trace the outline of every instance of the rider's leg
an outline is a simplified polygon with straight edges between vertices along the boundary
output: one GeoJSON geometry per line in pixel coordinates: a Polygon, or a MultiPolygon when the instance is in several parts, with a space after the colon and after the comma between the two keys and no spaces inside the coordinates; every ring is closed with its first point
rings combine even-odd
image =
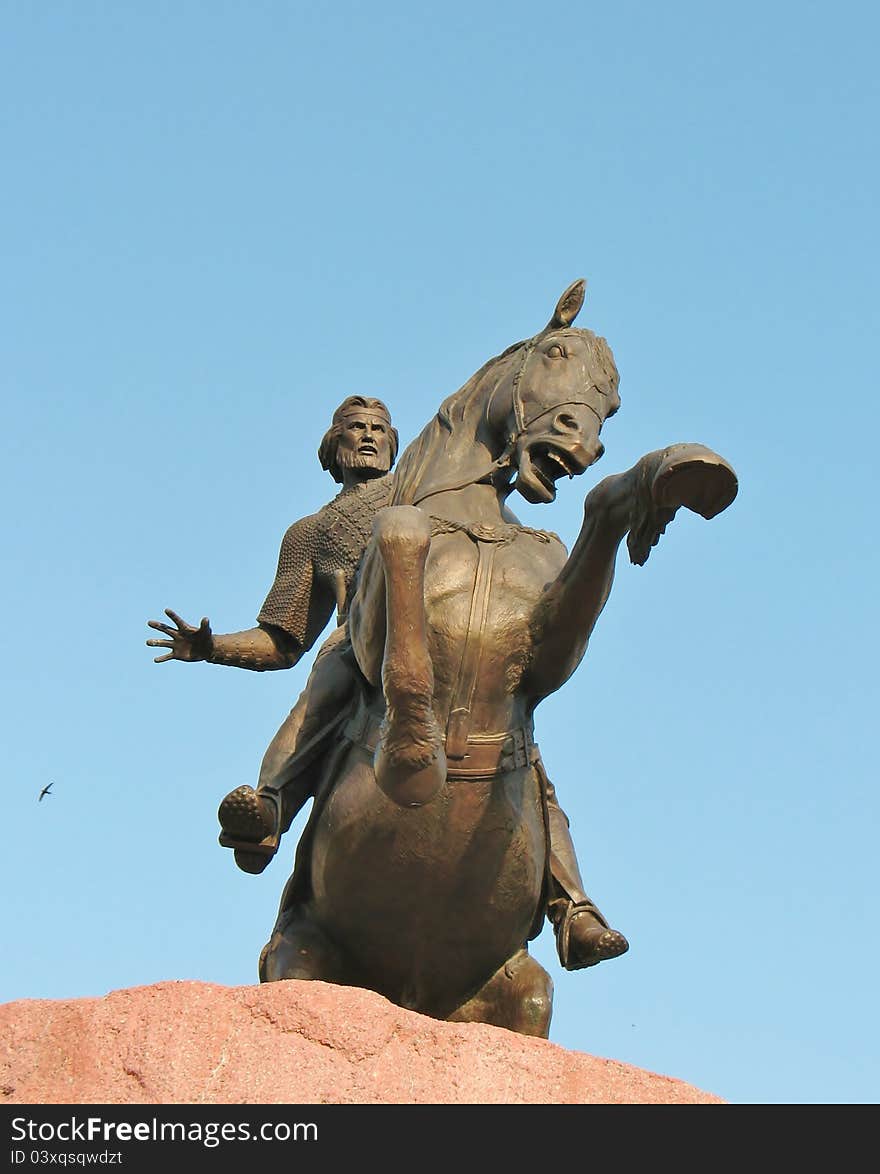
{"type": "Polygon", "coordinates": [[[554,928],[560,962],[568,971],[585,968],[625,953],[629,947],[625,936],[612,928],[598,908],[585,892],[570,831],[568,818],[558,804],[554,786],[545,773],[544,782],[546,796],[552,885],[547,904],[547,915],[554,928]]]}
{"type": "Polygon", "coordinates": [[[230,792],[221,803],[218,814],[223,830],[221,842],[235,849],[236,863],[245,871],[256,873],[263,871],[277,850],[280,837],[288,830],[293,819],[314,793],[315,773],[311,764],[321,757],[324,750],[322,731],[333,725],[345,708],[355,688],[355,672],[346,654],[344,628],[337,628],[320,649],[303,693],[273,738],[263,758],[256,789],[243,785],[230,792]]]}

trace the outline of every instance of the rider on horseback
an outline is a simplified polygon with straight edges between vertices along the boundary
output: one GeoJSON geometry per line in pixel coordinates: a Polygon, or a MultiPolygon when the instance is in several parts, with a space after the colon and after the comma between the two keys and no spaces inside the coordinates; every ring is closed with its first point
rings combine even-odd
{"type": "MultiPolygon", "coordinates": [[[[398,436],[384,403],[371,397],[350,396],[338,408],[318,451],[320,463],[343,488],[323,509],[291,525],[282,541],[275,580],[259,614],[258,627],[237,633],[213,635],[207,618],[196,629],[166,609],[175,627],[153,620],[148,624],[166,638],[147,640],[148,645],[170,650],[155,660],[201,661],[259,671],[291,668],[311,649],[336,608],[338,625],[321,647],[303,692],[264,754],[256,789],[240,785],[220,803],[221,844],[233,849],[237,866],[250,873],[261,873],[277,850],[280,838],[314,792],[322,759],[345,732],[360,675],[347,636],[346,619],[357,570],[377,512],[390,503],[391,469],[397,454],[398,436]]],[[[554,927],[560,963],[572,971],[624,953],[629,946],[622,934],[613,930],[584,891],[567,818],[558,804],[552,784],[542,769],[549,854],[545,909],[554,927]]]]}

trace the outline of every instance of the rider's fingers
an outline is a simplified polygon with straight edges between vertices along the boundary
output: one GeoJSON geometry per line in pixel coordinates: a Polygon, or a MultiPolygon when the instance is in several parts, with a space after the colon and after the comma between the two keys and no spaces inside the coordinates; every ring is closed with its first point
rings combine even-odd
{"type": "Polygon", "coordinates": [[[173,659],[173,653],[168,653],[162,656],[158,656],[154,658],[154,663],[162,663],[169,660],[173,659]]]}
{"type": "Polygon", "coordinates": [[[148,647],[155,647],[174,648],[173,641],[167,640],[149,639],[145,642],[148,647]]]}
{"type": "Polygon", "coordinates": [[[165,613],[180,629],[188,629],[190,626],[179,615],[169,608],[165,608],[165,613]]]}
{"type": "Polygon", "coordinates": [[[210,625],[208,617],[203,617],[200,622],[199,631],[202,633],[206,634],[210,633],[210,625]]]}
{"type": "Polygon", "coordinates": [[[158,621],[151,620],[147,622],[148,626],[169,636],[173,636],[179,633],[167,625],[158,621]]]}

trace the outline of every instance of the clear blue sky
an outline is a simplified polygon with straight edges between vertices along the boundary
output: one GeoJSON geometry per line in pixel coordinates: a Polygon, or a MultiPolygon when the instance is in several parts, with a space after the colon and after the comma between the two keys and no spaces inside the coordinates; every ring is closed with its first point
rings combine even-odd
{"type": "Polygon", "coordinates": [[[741,476],[738,501],[715,521],[680,516],[643,569],[620,559],[614,592],[581,669],[538,713],[538,736],[571,824],[591,893],[632,944],[626,957],[577,975],[561,971],[546,930],[534,947],[556,982],[554,1042],[681,1078],[737,1103],[875,1103],[880,1097],[877,915],[877,590],[878,8],[867,3],[607,4],[312,4],[271,2],[19,3],[0,10],[3,187],[0,358],[5,512],[2,699],[5,815],[2,999],[83,997],[171,978],[251,984],[293,853],[294,834],[262,877],[245,876],[217,843],[216,804],[233,785],[254,781],[263,749],[305,682],[308,664],[273,675],[152,661],[146,624],[167,606],[225,632],[250,627],[271,581],[282,531],[334,492],[314,453],[333,406],[347,393],[382,395],[407,441],[486,358],[544,325],[561,290],[580,275],[589,281],[580,322],[608,338],[621,373],[622,409],[605,430],[605,458],[547,508],[516,506],[521,519],[574,540],[589,485],[667,442],[700,440],[727,455],[741,476]]]}

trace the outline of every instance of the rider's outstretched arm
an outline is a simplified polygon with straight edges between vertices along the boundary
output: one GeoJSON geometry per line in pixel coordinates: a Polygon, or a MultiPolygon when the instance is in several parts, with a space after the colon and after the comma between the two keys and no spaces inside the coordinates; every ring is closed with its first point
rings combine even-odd
{"type": "Polygon", "coordinates": [[[304,647],[282,630],[269,625],[261,625],[247,631],[213,636],[211,655],[206,658],[210,663],[258,671],[271,671],[293,667],[300,659],[305,651],[304,647]]]}
{"type": "Polygon", "coordinates": [[[333,584],[315,576],[312,558],[317,542],[315,516],[310,516],[290,526],[283,539],[274,583],[257,618],[257,626],[245,631],[214,635],[206,617],[196,628],[168,608],[165,612],[172,624],[152,620],[147,623],[164,638],[147,640],[149,646],[169,650],[155,659],[158,664],[167,660],[200,661],[257,671],[267,671],[291,668],[312,647],[330,619],[339,600],[333,584]]]}
{"type": "Polygon", "coordinates": [[[188,662],[206,661],[211,663],[260,671],[275,670],[289,668],[296,664],[306,650],[304,645],[282,629],[270,624],[262,624],[247,631],[214,635],[207,618],[203,618],[198,627],[189,624],[170,608],[164,610],[172,624],[151,620],[147,625],[162,634],[162,638],[153,638],[146,641],[149,647],[168,649],[165,653],[154,658],[157,663],[173,660],[188,662]]]}

